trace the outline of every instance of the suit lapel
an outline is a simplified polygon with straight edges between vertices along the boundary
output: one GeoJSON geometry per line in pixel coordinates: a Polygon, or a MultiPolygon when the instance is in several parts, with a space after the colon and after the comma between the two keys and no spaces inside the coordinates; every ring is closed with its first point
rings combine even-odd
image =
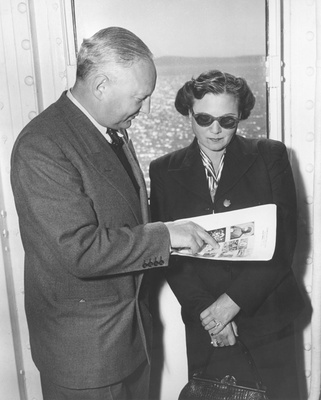
{"type": "Polygon", "coordinates": [[[139,200],[130,178],[116,155],[104,137],[81,110],[70,101],[64,93],[56,103],[55,103],[60,112],[65,116],[66,123],[70,126],[71,133],[79,145],[86,148],[85,157],[102,176],[103,178],[108,180],[110,184],[114,187],[125,200],[135,216],[138,224],[142,222],[139,200]]]}
{"type": "Polygon", "coordinates": [[[211,201],[207,183],[206,177],[200,155],[198,145],[196,139],[194,139],[190,146],[187,147],[185,155],[181,162],[174,165],[170,163],[169,168],[169,173],[176,182],[177,180],[177,184],[185,187],[185,189],[193,193],[195,196],[200,197],[207,201],[211,201]]]}
{"type": "Polygon", "coordinates": [[[253,153],[252,148],[250,152],[247,146],[246,147],[246,142],[243,142],[242,138],[236,135],[229,145],[228,145],[225,157],[223,170],[215,197],[215,202],[219,199],[235,185],[247,171],[256,159],[257,157],[257,153],[253,153]]]}
{"type": "Polygon", "coordinates": [[[110,149],[110,153],[108,150],[95,153],[90,153],[85,156],[92,165],[101,175],[105,179],[117,190],[120,196],[125,200],[135,216],[138,224],[142,223],[142,218],[140,210],[139,201],[138,197],[131,180],[124,168],[112,149],[110,149]]]}
{"type": "MultiPolygon", "coordinates": [[[[141,203],[134,188],[130,178],[116,155],[109,145],[107,141],[81,110],[77,107],[63,94],[56,104],[61,113],[65,114],[67,122],[69,125],[73,134],[77,136],[76,140],[81,141],[86,150],[86,158],[103,177],[109,181],[119,193],[127,203],[136,219],[137,224],[141,224],[147,216],[142,213],[141,203]]],[[[136,274],[133,278],[137,287],[136,295],[138,299],[139,291],[142,282],[143,274],[136,274]]],[[[127,143],[134,158],[135,152],[131,142],[127,143]]],[[[147,191],[146,193],[146,202],[147,204],[147,191]]],[[[127,139],[127,133],[124,133],[127,139]]],[[[149,206],[146,204],[146,209],[149,206]]]]}

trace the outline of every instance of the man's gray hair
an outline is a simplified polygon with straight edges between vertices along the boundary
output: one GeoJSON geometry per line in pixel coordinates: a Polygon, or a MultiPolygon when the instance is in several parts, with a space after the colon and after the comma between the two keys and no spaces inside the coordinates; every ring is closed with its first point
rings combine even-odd
{"type": "Polygon", "coordinates": [[[89,76],[100,71],[104,72],[104,67],[109,64],[120,64],[124,67],[129,67],[136,61],[143,59],[149,61],[153,59],[152,53],[142,40],[128,30],[120,27],[110,27],[100,30],[88,39],[84,39],[79,51],[77,58],[77,79],[85,79],[89,76]]]}

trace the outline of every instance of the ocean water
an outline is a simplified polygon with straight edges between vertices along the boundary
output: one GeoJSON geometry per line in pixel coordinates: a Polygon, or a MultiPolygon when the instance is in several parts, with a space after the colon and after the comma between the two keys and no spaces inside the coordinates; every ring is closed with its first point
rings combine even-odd
{"type": "Polygon", "coordinates": [[[210,58],[195,59],[172,57],[165,57],[154,61],[158,72],[157,85],[152,96],[151,111],[149,115],[141,114],[134,120],[131,127],[128,131],[133,142],[149,189],[149,178],[148,173],[149,165],[152,160],[177,149],[185,147],[193,140],[194,136],[191,130],[188,118],[183,116],[176,111],[174,104],[176,93],[183,84],[192,77],[196,78],[201,73],[210,69],[218,69],[224,72],[228,72],[246,79],[256,98],[256,104],[249,118],[239,123],[238,134],[248,137],[266,137],[266,94],[264,57],[260,56],[226,58],[222,59],[210,58]]]}

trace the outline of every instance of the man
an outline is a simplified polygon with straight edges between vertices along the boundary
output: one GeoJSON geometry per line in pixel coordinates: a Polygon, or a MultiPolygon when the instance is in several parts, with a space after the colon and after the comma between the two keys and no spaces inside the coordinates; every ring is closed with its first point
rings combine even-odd
{"type": "Polygon", "coordinates": [[[151,324],[146,288],[142,281],[145,270],[167,266],[171,247],[187,247],[194,253],[206,242],[215,246],[213,239],[200,227],[189,222],[149,223],[146,190],[133,148],[126,131],[140,111],[149,112],[150,98],[155,86],[156,72],[150,51],[140,39],[125,29],[114,27],[100,31],[82,44],[77,61],[77,77],[74,87],[27,125],[16,140],[12,156],[12,185],[20,223],[21,235],[25,251],[25,304],[33,359],[40,372],[44,400],[71,400],[148,399],[149,359],[151,340],[151,324]]]}

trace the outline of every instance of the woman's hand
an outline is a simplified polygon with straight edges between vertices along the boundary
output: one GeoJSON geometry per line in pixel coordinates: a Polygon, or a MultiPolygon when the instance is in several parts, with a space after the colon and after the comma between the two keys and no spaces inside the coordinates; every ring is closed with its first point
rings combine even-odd
{"type": "Polygon", "coordinates": [[[238,335],[237,330],[237,326],[233,320],[232,322],[227,324],[218,334],[215,334],[212,329],[208,331],[211,338],[211,344],[215,347],[221,347],[233,345],[236,343],[236,338],[238,335]]]}
{"type": "Polygon", "coordinates": [[[211,330],[212,333],[217,334],[231,321],[240,310],[240,308],[225,292],[210,306],[206,309],[200,314],[200,318],[203,326],[206,330],[211,330]]]}

